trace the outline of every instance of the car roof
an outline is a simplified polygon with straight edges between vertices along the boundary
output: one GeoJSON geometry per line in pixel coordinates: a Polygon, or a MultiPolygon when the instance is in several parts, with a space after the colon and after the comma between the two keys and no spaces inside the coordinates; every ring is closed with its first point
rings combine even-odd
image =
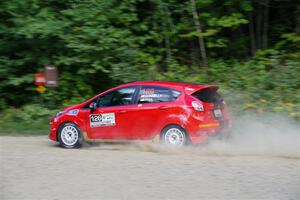
{"type": "Polygon", "coordinates": [[[188,85],[195,86],[206,85],[208,84],[203,84],[188,82],[172,81],[166,81],[154,80],[151,80],[147,81],[134,81],[126,83],[124,84],[127,85],[146,85],[148,84],[153,85],[157,85],[174,86],[190,86],[188,85]]]}
{"type": "Polygon", "coordinates": [[[120,86],[138,86],[147,85],[167,87],[175,89],[179,89],[179,88],[186,91],[188,93],[190,93],[194,91],[210,87],[218,88],[218,86],[217,85],[209,84],[203,84],[188,82],[170,81],[162,81],[154,80],[151,80],[147,81],[137,81],[126,83],[120,86]],[[189,90],[190,92],[188,92],[189,90]]]}

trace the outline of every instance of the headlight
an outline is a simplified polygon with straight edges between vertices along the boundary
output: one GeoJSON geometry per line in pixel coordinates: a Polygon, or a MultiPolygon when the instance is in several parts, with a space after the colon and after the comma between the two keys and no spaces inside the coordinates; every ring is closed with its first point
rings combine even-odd
{"type": "Polygon", "coordinates": [[[60,112],[56,113],[55,118],[56,118],[64,114],[66,112],[64,111],[58,111],[60,112]]]}
{"type": "Polygon", "coordinates": [[[76,116],[78,114],[79,110],[78,109],[74,109],[69,111],[68,110],[67,115],[71,115],[76,116]]]}
{"type": "Polygon", "coordinates": [[[74,110],[64,111],[59,111],[55,116],[55,118],[59,117],[64,114],[66,113],[67,115],[72,116],[76,116],[78,114],[79,110],[80,109],[72,109],[74,110]]]}

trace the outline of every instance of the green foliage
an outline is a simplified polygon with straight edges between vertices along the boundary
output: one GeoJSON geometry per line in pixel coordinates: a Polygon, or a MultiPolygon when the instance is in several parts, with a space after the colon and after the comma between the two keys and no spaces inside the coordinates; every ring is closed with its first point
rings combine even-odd
{"type": "Polygon", "coordinates": [[[292,117],[300,119],[300,111],[299,107],[300,103],[300,78],[299,80],[300,74],[299,61],[287,61],[284,63],[279,64],[279,60],[274,59],[272,61],[264,62],[260,60],[256,60],[243,63],[235,62],[229,62],[225,63],[221,61],[210,64],[212,66],[209,70],[209,82],[215,82],[221,85],[223,89],[227,90],[226,96],[225,96],[232,108],[236,111],[240,112],[246,109],[253,109],[259,112],[283,112],[287,113],[292,117]]]}
{"type": "Polygon", "coordinates": [[[208,20],[208,24],[211,26],[222,27],[228,28],[229,27],[237,27],[241,25],[242,24],[247,24],[248,22],[248,20],[244,19],[244,16],[240,13],[233,13],[228,16],[224,16],[220,18],[215,18],[213,17],[208,20]]]}
{"type": "Polygon", "coordinates": [[[161,75],[158,78],[162,80],[171,80],[193,82],[212,83],[219,84],[221,92],[230,106],[231,110],[235,113],[243,112],[248,109],[254,110],[257,112],[284,112],[295,118],[300,119],[300,78],[299,80],[300,74],[300,61],[288,61],[280,64],[280,60],[272,58],[272,61],[261,61],[261,55],[258,55],[258,59],[244,62],[232,61],[214,60],[210,62],[210,67],[206,73],[202,70],[190,68],[189,69],[185,66],[174,65],[168,72],[161,75]]]}

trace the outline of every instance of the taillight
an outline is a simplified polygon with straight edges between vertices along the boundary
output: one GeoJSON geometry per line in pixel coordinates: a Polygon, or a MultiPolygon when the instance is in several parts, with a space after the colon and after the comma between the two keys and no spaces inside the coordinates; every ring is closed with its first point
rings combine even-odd
{"type": "Polygon", "coordinates": [[[192,101],[192,107],[197,111],[204,111],[204,107],[202,103],[197,101],[192,101]]]}

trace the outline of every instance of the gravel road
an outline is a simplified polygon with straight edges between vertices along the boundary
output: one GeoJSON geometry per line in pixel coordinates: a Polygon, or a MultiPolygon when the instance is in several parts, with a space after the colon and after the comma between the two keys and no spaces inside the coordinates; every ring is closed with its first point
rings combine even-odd
{"type": "Polygon", "coordinates": [[[103,144],[87,145],[80,149],[71,150],[59,148],[56,144],[48,140],[47,136],[31,137],[20,137],[0,136],[0,143],[0,199],[28,199],[32,200],[55,199],[73,200],[78,199],[159,199],[261,199],[281,199],[300,200],[300,158],[298,154],[292,156],[255,154],[251,155],[243,154],[219,154],[195,148],[191,148],[180,150],[167,149],[154,144],[144,143],[122,144],[103,144]]]}

